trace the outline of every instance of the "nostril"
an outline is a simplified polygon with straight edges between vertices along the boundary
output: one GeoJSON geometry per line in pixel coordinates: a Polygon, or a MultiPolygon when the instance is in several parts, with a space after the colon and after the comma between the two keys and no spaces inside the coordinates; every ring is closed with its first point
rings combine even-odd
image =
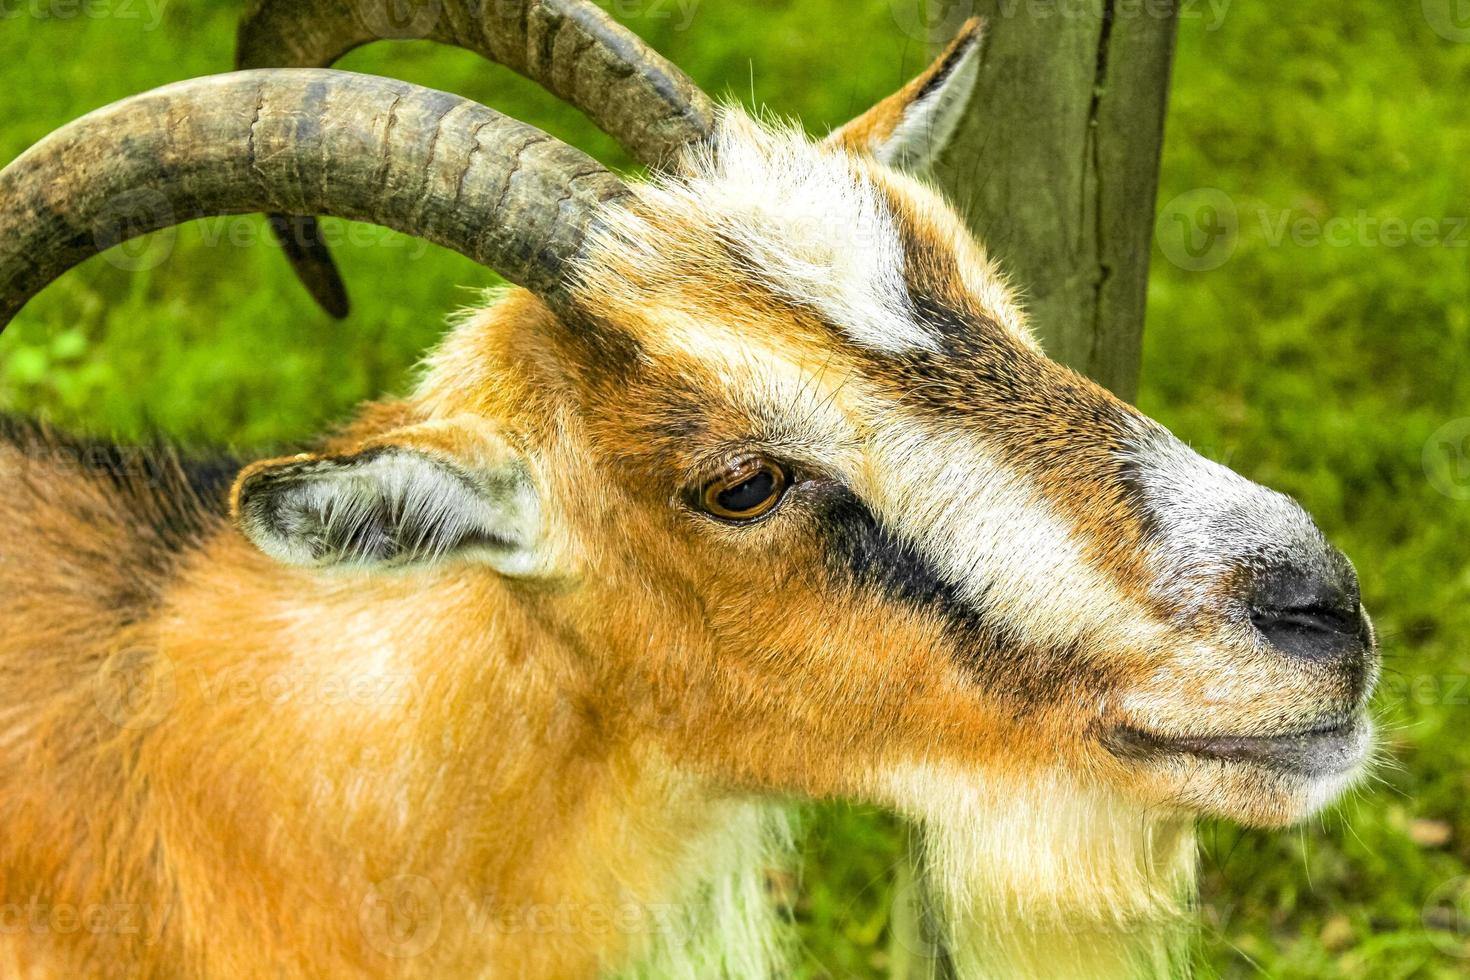
{"type": "Polygon", "coordinates": [[[1365,647],[1365,626],[1360,607],[1356,578],[1350,574],[1330,577],[1292,568],[1276,568],[1257,577],[1251,601],[1250,621],[1265,639],[1282,654],[1308,659],[1338,658],[1365,647]]]}
{"type": "Polygon", "coordinates": [[[1356,610],[1349,614],[1338,608],[1306,607],[1269,610],[1251,610],[1251,622],[1263,633],[1270,634],[1293,630],[1307,632],[1314,631],[1343,634],[1356,636],[1360,631],[1359,617],[1356,610]]]}
{"type": "Polygon", "coordinates": [[[1360,614],[1355,614],[1355,621],[1350,621],[1340,610],[1305,609],[1252,610],[1250,618],[1253,625],[1275,650],[1288,656],[1310,660],[1338,659],[1362,652],[1368,646],[1360,614]]]}

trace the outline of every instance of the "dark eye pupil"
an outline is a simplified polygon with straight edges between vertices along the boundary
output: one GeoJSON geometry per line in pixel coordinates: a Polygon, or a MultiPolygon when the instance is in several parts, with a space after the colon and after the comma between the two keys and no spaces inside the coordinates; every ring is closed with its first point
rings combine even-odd
{"type": "Polygon", "coordinates": [[[726,489],[718,494],[716,499],[720,506],[733,513],[739,513],[755,509],[765,502],[771,496],[775,486],[775,477],[769,470],[762,470],[746,481],[726,489]]]}

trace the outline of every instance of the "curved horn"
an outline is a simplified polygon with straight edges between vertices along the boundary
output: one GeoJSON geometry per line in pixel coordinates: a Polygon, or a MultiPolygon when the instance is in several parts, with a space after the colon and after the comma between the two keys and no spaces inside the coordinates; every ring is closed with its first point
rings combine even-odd
{"type": "MultiPolygon", "coordinates": [[[[237,53],[238,67],[327,67],[355,47],[381,39],[422,38],[470,50],[518,72],[579,109],[641,163],[659,169],[674,163],[685,146],[709,139],[716,118],[712,101],[681,71],[588,0],[430,0],[414,7],[401,0],[254,0],[240,26],[237,53]]],[[[324,309],[339,318],[349,311],[346,290],[312,217],[272,216],[272,223],[297,274],[324,309]]]]}
{"type": "Polygon", "coordinates": [[[46,137],[0,172],[0,328],[38,291],[76,264],[122,240],[199,217],[259,211],[326,214],[376,223],[452,248],[540,295],[558,309],[571,310],[565,276],[567,263],[580,250],[596,208],[629,192],[617,177],[589,157],[536,129],[461,97],[393,80],[329,70],[268,70],[213,76],[169,85],[95,111],[46,137]]]}

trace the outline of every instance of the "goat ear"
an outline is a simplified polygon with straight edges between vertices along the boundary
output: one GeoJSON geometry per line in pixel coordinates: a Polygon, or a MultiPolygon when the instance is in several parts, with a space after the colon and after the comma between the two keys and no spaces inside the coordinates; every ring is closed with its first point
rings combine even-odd
{"type": "Polygon", "coordinates": [[[941,55],[920,76],[828,136],[827,143],[869,154],[881,163],[921,176],[929,175],[934,162],[951,140],[970,98],[979,75],[982,20],[969,18],[941,55]]]}
{"type": "Polygon", "coordinates": [[[379,436],[345,453],[298,456],[255,463],[243,471],[233,487],[232,510],[237,526],[263,553],[283,563],[300,567],[375,570],[428,566],[450,560],[480,561],[509,576],[530,577],[547,571],[539,498],[522,456],[496,435],[461,426],[432,423],[379,436]]]}

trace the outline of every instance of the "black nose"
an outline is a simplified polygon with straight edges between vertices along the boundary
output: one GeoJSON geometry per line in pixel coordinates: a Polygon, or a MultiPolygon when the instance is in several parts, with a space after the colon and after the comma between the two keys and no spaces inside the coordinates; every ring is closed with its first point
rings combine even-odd
{"type": "Polygon", "coordinates": [[[1334,660],[1361,654],[1368,643],[1368,625],[1362,613],[1357,578],[1345,561],[1340,566],[1329,570],[1317,571],[1295,566],[1281,566],[1267,569],[1255,577],[1251,599],[1251,622],[1274,648],[1285,655],[1312,660],[1334,660]]]}

